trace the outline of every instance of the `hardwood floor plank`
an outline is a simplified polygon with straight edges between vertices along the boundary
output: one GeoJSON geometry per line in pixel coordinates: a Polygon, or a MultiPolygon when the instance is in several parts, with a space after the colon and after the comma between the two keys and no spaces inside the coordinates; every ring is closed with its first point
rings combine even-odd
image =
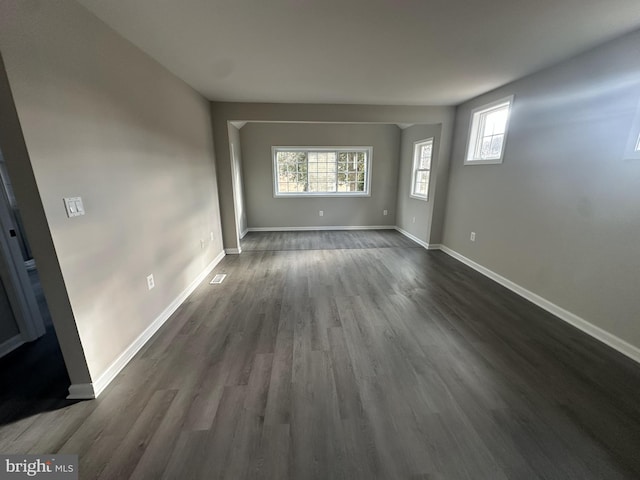
{"type": "Polygon", "coordinates": [[[230,455],[233,439],[236,434],[239,422],[243,414],[243,400],[248,389],[245,385],[237,386],[225,386],[215,420],[204,441],[203,455],[193,456],[192,461],[200,465],[194,478],[224,478],[225,473],[230,464],[230,455]]]}
{"type": "MultiPolygon", "coordinates": [[[[207,444],[207,439],[210,431],[205,430],[198,430],[196,431],[183,431],[178,438],[173,440],[173,450],[160,479],[166,480],[197,479],[216,478],[201,474],[202,462],[208,457],[207,444]]],[[[143,475],[143,478],[155,478],[146,476],[146,472],[135,472],[139,475],[143,475]]]]}
{"type": "Polygon", "coordinates": [[[289,424],[275,424],[273,425],[264,425],[261,434],[259,447],[252,465],[252,469],[249,473],[249,478],[264,480],[271,479],[287,479],[294,478],[291,473],[292,457],[292,451],[290,429],[289,424]]]}
{"type": "Polygon", "coordinates": [[[290,425],[293,451],[293,478],[324,479],[346,479],[346,451],[342,435],[337,400],[328,352],[310,351],[305,360],[304,374],[294,379],[292,390],[292,412],[290,425]],[[311,404],[315,406],[311,409],[307,407],[311,404]]]}
{"type": "MultiPolygon", "coordinates": [[[[130,432],[120,441],[112,452],[108,462],[97,478],[106,480],[130,477],[148,445],[150,440],[165,416],[176,395],[177,390],[158,390],[151,398],[142,413],[131,426],[130,432]]],[[[95,468],[95,464],[84,460],[79,464],[82,471],[90,471],[95,468]]]]}
{"type": "MultiPolygon", "coordinates": [[[[257,454],[264,420],[262,416],[252,411],[245,409],[242,413],[238,422],[235,433],[231,442],[227,460],[227,464],[223,474],[220,478],[231,480],[241,480],[249,477],[251,473],[251,466],[257,454]]],[[[217,478],[214,475],[210,478],[217,478]]]]}
{"type": "Polygon", "coordinates": [[[125,475],[118,477],[141,480],[152,478],[160,479],[166,470],[174,448],[174,443],[179,437],[189,409],[193,401],[193,394],[191,390],[182,389],[176,392],[174,399],[167,407],[157,428],[150,438],[144,451],[129,476],[125,475]]]}
{"type": "Polygon", "coordinates": [[[338,401],[338,406],[340,413],[340,418],[344,420],[346,419],[361,420],[363,417],[363,408],[357,383],[341,327],[333,327],[328,329],[328,335],[330,347],[331,362],[338,401]]]}
{"type": "Polygon", "coordinates": [[[265,425],[289,424],[291,407],[291,392],[293,357],[294,324],[295,319],[291,312],[291,305],[287,302],[283,302],[281,312],[272,367],[270,384],[265,415],[265,425]]]}

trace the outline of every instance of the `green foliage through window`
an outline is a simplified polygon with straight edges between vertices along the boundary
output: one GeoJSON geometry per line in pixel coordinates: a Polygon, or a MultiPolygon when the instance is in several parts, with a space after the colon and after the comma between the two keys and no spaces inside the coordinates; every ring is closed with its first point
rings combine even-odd
{"type": "Polygon", "coordinates": [[[428,197],[431,164],[433,149],[433,138],[425,140],[414,143],[414,151],[413,168],[412,181],[411,196],[416,197],[427,201],[428,197]]]}
{"type": "Polygon", "coordinates": [[[274,166],[277,173],[275,181],[276,195],[368,195],[368,178],[370,155],[370,148],[324,148],[314,149],[274,147],[274,166]]]}

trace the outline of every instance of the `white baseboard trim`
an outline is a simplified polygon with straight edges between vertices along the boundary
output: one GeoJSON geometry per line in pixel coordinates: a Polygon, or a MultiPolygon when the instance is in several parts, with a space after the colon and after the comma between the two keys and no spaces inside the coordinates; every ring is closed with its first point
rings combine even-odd
{"type": "Polygon", "coordinates": [[[240,239],[243,239],[249,231],[248,227],[247,229],[246,229],[240,233],[240,239]]]}
{"type": "Polygon", "coordinates": [[[248,232],[267,232],[290,231],[319,231],[342,230],[385,230],[394,229],[397,227],[390,225],[373,225],[369,226],[320,226],[298,227],[255,227],[247,228],[248,232]]]}
{"type": "Polygon", "coordinates": [[[224,250],[211,262],[185,290],[168,305],[165,309],[128,347],[98,378],[93,384],[88,384],[76,385],[77,389],[73,392],[69,389],[69,399],[73,393],[77,395],[89,393],[89,388],[82,385],[92,385],[93,397],[81,397],[77,396],[73,398],[96,398],[113,380],[117,375],[170,317],[187,298],[209,274],[215,267],[225,256],[224,250]]]}
{"type": "Polygon", "coordinates": [[[229,248],[225,249],[225,253],[229,255],[229,254],[233,255],[237,255],[241,253],[241,249],[240,247],[238,248],[229,248]]]}
{"type": "Polygon", "coordinates": [[[25,343],[25,342],[21,334],[18,334],[6,340],[0,344],[0,358],[5,356],[25,343]]]}
{"type": "Polygon", "coordinates": [[[396,226],[395,229],[400,233],[423,247],[428,250],[439,250],[441,246],[440,244],[429,244],[412,234],[405,230],[400,227],[396,226]]]}
{"type": "Polygon", "coordinates": [[[68,388],[69,393],[66,399],[73,400],[80,400],[93,399],[97,397],[94,387],[92,383],[86,383],[84,384],[73,384],[68,388]]]}
{"type": "Polygon", "coordinates": [[[405,230],[400,227],[396,226],[395,229],[396,230],[403,235],[426,249],[429,249],[429,245],[428,243],[405,230]]]}
{"type": "Polygon", "coordinates": [[[580,317],[572,313],[500,275],[479,264],[455,251],[441,244],[440,250],[493,280],[517,294],[584,332],[640,364],[640,348],[633,345],[610,333],[580,317]]]}

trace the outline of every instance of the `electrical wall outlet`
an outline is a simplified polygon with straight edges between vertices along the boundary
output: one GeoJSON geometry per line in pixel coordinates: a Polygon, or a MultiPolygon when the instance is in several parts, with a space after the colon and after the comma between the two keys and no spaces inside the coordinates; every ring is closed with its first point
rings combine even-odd
{"type": "Polygon", "coordinates": [[[476,237],[476,233],[475,232],[471,232],[470,236],[470,240],[471,242],[475,242],[476,237]]]}
{"type": "Polygon", "coordinates": [[[146,277],[147,279],[148,290],[150,290],[154,288],[155,286],[154,278],[153,274],[151,274],[146,277]]]}
{"type": "Polygon", "coordinates": [[[386,210],[383,210],[383,216],[387,216],[388,214],[388,210],[384,209],[386,210]]]}
{"type": "Polygon", "coordinates": [[[322,210],[319,211],[319,215],[321,218],[324,214],[324,211],[322,210]]]}
{"type": "Polygon", "coordinates": [[[205,247],[205,240],[203,239],[200,240],[201,248],[202,249],[206,248],[205,247]]]}
{"type": "Polygon", "coordinates": [[[416,219],[415,215],[412,219],[412,223],[415,223],[416,219]]]}
{"type": "Polygon", "coordinates": [[[213,241],[214,241],[214,232],[211,231],[210,234],[210,240],[213,241]]]}

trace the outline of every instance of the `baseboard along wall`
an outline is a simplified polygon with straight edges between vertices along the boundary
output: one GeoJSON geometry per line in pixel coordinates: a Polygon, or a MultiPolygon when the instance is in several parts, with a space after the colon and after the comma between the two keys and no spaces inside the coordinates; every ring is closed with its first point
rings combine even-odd
{"type": "Polygon", "coordinates": [[[445,245],[435,244],[430,245],[405,231],[397,226],[396,230],[429,250],[440,250],[457,260],[463,263],[515,293],[582,331],[640,364],[640,348],[633,345],[563,308],[489,269],[466,257],[445,245]]]}
{"type": "Polygon", "coordinates": [[[113,380],[171,316],[225,256],[225,252],[223,250],[198,276],[193,282],[170,303],[165,309],[128,347],[93,383],[85,384],[72,384],[69,388],[69,392],[68,399],[88,399],[97,398],[100,394],[113,380]]]}
{"type": "MultiPolygon", "coordinates": [[[[302,231],[325,230],[364,230],[395,229],[400,233],[428,250],[440,250],[545,310],[640,364],[640,348],[631,344],[544,298],[468,258],[448,247],[440,244],[429,244],[397,226],[332,226],[330,227],[263,227],[249,228],[248,231],[302,231]]],[[[69,387],[68,399],[94,399],[101,393],[169,318],[215,267],[226,254],[241,254],[241,248],[237,249],[227,249],[219,254],[203,271],[151,324],[109,367],[95,382],[88,384],[74,384],[69,387]]],[[[0,344],[0,352],[13,350],[22,344],[22,339],[18,336],[0,344]]]]}
{"type": "Polygon", "coordinates": [[[299,227],[252,227],[247,229],[248,232],[265,232],[308,231],[328,231],[335,230],[333,231],[358,230],[393,230],[398,227],[387,225],[375,225],[373,226],[321,226],[299,227]]]}

